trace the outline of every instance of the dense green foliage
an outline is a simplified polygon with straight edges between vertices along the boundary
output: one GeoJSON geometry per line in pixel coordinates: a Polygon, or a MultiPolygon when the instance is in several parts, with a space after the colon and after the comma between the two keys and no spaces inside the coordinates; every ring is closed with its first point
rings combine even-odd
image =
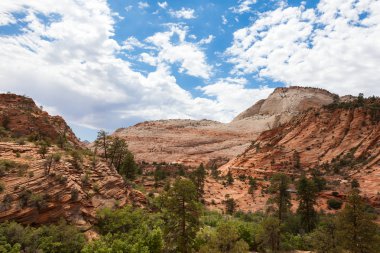
{"type": "Polygon", "coordinates": [[[0,224],[0,253],[12,252],[16,253],[21,251],[26,252],[36,252],[69,253],[80,252],[86,242],[83,234],[79,232],[79,230],[73,226],[67,225],[63,220],[56,225],[42,226],[38,228],[26,227],[14,222],[8,222],[0,224]]]}
{"type": "MultiPolygon", "coordinates": [[[[154,207],[154,212],[127,205],[118,209],[108,208],[98,211],[96,224],[93,229],[98,232],[100,238],[86,242],[83,233],[73,226],[67,225],[62,221],[56,224],[37,227],[23,226],[14,222],[0,223],[0,253],[45,252],[122,253],[169,253],[173,252],[202,253],[290,252],[294,250],[310,250],[317,253],[380,253],[380,229],[374,222],[375,215],[371,213],[359,194],[359,185],[354,182],[352,191],[344,208],[335,215],[327,215],[315,212],[314,205],[318,188],[315,182],[315,177],[307,178],[303,176],[296,182],[298,199],[300,204],[296,213],[290,212],[290,179],[284,174],[273,175],[267,192],[272,194],[269,203],[273,207],[266,213],[245,213],[238,210],[232,198],[226,195],[226,210],[225,214],[205,210],[202,206],[199,196],[198,176],[203,177],[202,166],[187,175],[191,178],[177,177],[175,181],[167,186],[160,196],[150,196],[150,205],[154,207]]],[[[38,208],[44,208],[44,198],[25,189],[20,192],[20,205],[34,205],[38,208]]],[[[74,198],[75,192],[71,192],[74,198]]]]}

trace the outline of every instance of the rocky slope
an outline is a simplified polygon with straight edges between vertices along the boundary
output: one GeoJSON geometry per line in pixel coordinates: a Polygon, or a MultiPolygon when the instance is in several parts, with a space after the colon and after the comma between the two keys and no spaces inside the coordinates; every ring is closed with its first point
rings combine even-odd
{"type": "Polygon", "coordinates": [[[133,203],[138,205],[144,202],[144,197],[138,192],[128,188],[119,174],[114,170],[110,168],[102,161],[98,161],[94,167],[86,156],[79,169],[73,165],[72,157],[57,147],[50,147],[49,154],[61,154],[61,160],[53,163],[49,172],[46,171],[46,160],[38,154],[38,147],[31,143],[27,143],[22,145],[10,142],[0,142],[0,182],[4,190],[0,193],[0,221],[13,220],[27,224],[36,224],[52,222],[62,217],[75,224],[86,226],[93,222],[98,208],[108,206],[123,205],[127,203],[133,203]]]}
{"type": "Polygon", "coordinates": [[[70,143],[75,146],[80,146],[81,144],[71,129],[60,116],[51,116],[36,105],[34,101],[30,98],[13,94],[0,94],[0,127],[2,127],[2,131],[0,131],[0,137],[7,137],[16,138],[20,137],[34,139],[38,139],[42,138],[57,142],[59,138],[65,138],[70,143]]]}
{"type": "Polygon", "coordinates": [[[52,117],[38,108],[32,100],[28,98],[11,94],[0,94],[0,121],[2,125],[0,132],[0,222],[7,220],[14,220],[26,224],[35,224],[48,223],[63,218],[85,229],[89,227],[94,221],[97,210],[102,207],[123,205],[127,203],[135,205],[144,205],[146,201],[144,195],[128,186],[117,172],[98,157],[94,161],[94,156],[87,150],[80,148],[81,144],[62,118],[58,116],[52,117]],[[44,154],[39,143],[43,140],[53,143],[44,154]],[[64,150],[55,144],[64,136],[64,150]]]}
{"type": "Polygon", "coordinates": [[[339,97],[324,90],[313,88],[291,87],[289,88],[278,88],[266,99],[258,102],[250,108],[235,118],[231,123],[225,124],[213,121],[205,120],[198,121],[190,120],[165,120],[145,122],[128,128],[119,129],[113,134],[124,139],[128,142],[130,148],[135,155],[137,160],[151,162],[176,162],[188,165],[196,165],[202,162],[206,163],[210,160],[215,159],[228,160],[243,152],[258,135],[262,131],[267,130],[287,122],[295,115],[310,108],[318,108],[332,102],[339,97]]]}
{"type": "Polygon", "coordinates": [[[363,107],[351,108],[334,108],[312,109],[294,118],[288,123],[277,128],[263,132],[247,150],[220,168],[225,175],[229,170],[236,176],[241,175],[252,176],[261,180],[269,177],[274,173],[282,172],[294,176],[304,173],[309,174],[313,168],[324,175],[330,185],[330,190],[320,194],[324,196],[331,195],[331,189],[339,192],[343,197],[349,189],[349,184],[352,179],[356,179],[360,182],[362,192],[375,207],[380,208],[380,125],[379,121],[380,107],[369,104],[363,107]]]}

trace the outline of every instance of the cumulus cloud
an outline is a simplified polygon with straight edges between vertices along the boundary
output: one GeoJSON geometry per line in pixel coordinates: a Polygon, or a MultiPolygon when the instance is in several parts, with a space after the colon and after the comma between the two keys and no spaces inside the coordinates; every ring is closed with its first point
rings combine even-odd
{"type": "Polygon", "coordinates": [[[232,12],[234,13],[241,14],[247,12],[249,12],[251,9],[251,5],[255,4],[256,2],[256,0],[239,0],[239,5],[234,7],[231,7],[232,12]]]}
{"type": "Polygon", "coordinates": [[[222,16],[222,22],[225,26],[228,22],[227,18],[223,15],[222,16]]]}
{"type": "Polygon", "coordinates": [[[179,10],[170,10],[169,13],[171,16],[180,19],[194,19],[195,17],[195,10],[190,8],[185,8],[183,7],[179,10]]]}
{"type": "Polygon", "coordinates": [[[146,2],[138,2],[138,8],[140,9],[144,9],[149,7],[150,5],[146,2]]]}
{"type": "MultiPolygon", "coordinates": [[[[1,0],[1,10],[10,18],[2,23],[20,22],[21,30],[11,34],[0,36],[0,92],[11,91],[20,94],[25,94],[33,98],[51,112],[63,115],[70,124],[92,129],[104,128],[111,130],[145,120],[175,118],[210,119],[228,121],[241,110],[235,105],[227,105],[234,100],[224,98],[212,86],[200,88],[208,96],[217,96],[203,98],[194,96],[179,85],[171,70],[173,64],[178,64],[184,73],[206,79],[212,75],[212,67],[208,65],[205,53],[199,47],[197,42],[191,43],[187,41],[188,28],[178,25],[169,25],[164,32],[156,33],[143,41],[130,37],[120,44],[114,40],[114,16],[105,0],[94,0],[82,1],[68,0],[64,3],[53,1],[1,0]],[[156,68],[145,74],[133,70],[133,64],[127,60],[118,57],[120,52],[141,48],[147,48],[146,52],[139,57],[156,68]],[[21,21],[15,19],[14,13],[26,15],[21,21]],[[225,114],[226,109],[229,113],[225,114]]],[[[254,98],[249,98],[249,105],[253,102],[254,98]]],[[[245,87],[240,85],[241,93],[245,87]]]]}
{"type": "MultiPolygon", "coordinates": [[[[156,58],[156,62],[167,64],[180,63],[180,71],[192,76],[208,79],[212,74],[212,67],[207,64],[207,58],[205,54],[197,45],[186,41],[187,33],[187,27],[183,27],[178,25],[170,25],[170,30],[166,32],[159,32],[148,38],[145,41],[155,47],[157,52],[155,56],[156,58]],[[173,38],[178,38],[179,41],[173,42],[173,38]]],[[[146,59],[145,62],[152,62],[152,58],[145,54],[141,56],[146,59]]]]}
{"type": "Polygon", "coordinates": [[[308,9],[303,5],[296,7],[282,6],[275,10],[264,13],[250,26],[236,31],[232,45],[225,53],[230,57],[228,61],[234,64],[233,73],[242,74],[252,74],[259,77],[267,77],[291,85],[315,86],[328,89],[341,95],[363,92],[368,95],[379,95],[380,91],[378,66],[380,65],[380,8],[380,2],[375,0],[340,0],[334,1],[322,0],[315,9],[308,9]]]}
{"type": "Polygon", "coordinates": [[[132,36],[128,38],[123,42],[122,49],[127,50],[132,50],[136,48],[140,48],[144,47],[144,44],[142,43],[136,38],[132,36]]]}
{"type": "Polygon", "coordinates": [[[159,2],[157,3],[160,8],[166,9],[168,7],[168,3],[165,1],[163,2],[159,2]]]}
{"type": "Polygon", "coordinates": [[[273,92],[273,89],[265,86],[258,88],[246,88],[247,80],[244,78],[223,78],[212,84],[202,87],[196,87],[207,95],[211,97],[215,97],[216,101],[216,106],[218,110],[224,112],[223,120],[227,121],[231,118],[237,115],[238,112],[241,112],[253,104],[257,101],[261,99],[267,98],[269,94],[273,92]]]}
{"type": "Polygon", "coordinates": [[[132,10],[133,8],[133,6],[131,5],[129,5],[125,7],[125,11],[128,12],[132,10]]]}
{"type": "Polygon", "coordinates": [[[209,35],[208,37],[200,40],[199,43],[200,45],[209,44],[215,39],[215,36],[213,35],[209,35]]]}

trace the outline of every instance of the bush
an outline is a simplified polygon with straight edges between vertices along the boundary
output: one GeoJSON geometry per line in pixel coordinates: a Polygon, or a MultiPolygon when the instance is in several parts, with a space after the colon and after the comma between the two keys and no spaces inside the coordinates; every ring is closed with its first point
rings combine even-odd
{"type": "Polygon", "coordinates": [[[0,252],[7,252],[11,253],[22,252],[61,252],[63,253],[80,252],[86,242],[84,236],[75,226],[67,225],[65,221],[60,221],[59,223],[36,228],[32,227],[25,227],[15,222],[7,222],[0,224],[0,252]],[[3,241],[7,246],[5,250],[2,250],[3,241]]]}
{"type": "Polygon", "coordinates": [[[75,188],[74,187],[71,191],[71,200],[73,201],[77,201],[79,197],[79,191],[75,188]]]}
{"type": "Polygon", "coordinates": [[[329,199],[327,202],[329,208],[332,209],[337,210],[341,209],[342,205],[342,201],[338,199],[336,199],[332,198],[334,199],[329,199]]]}
{"type": "Polygon", "coordinates": [[[1,208],[2,207],[0,210],[2,209],[3,210],[8,210],[10,207],[13,200],[13,198],[11,194],[6,194],[3,199],[2,202],[1,208]]]}
{"type": "Polygon", "coordinates": [[[0,182],[0,193],[3,193],[4,189],[5,191],[5,187],[4,183],[0,182]]]}
{"type": "Polygon", "coordinates": [[[31,196],[32,196],[32,192],[29,190],[23,189],[19,194],[19,203],[21,208],[23,208],[27,206],[31,196]]]}

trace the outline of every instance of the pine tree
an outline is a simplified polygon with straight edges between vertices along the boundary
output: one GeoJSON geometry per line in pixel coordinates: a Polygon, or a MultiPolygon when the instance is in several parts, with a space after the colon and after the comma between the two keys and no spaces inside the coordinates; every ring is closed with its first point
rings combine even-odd
{"type": "Polygon", "coordinates": [[[98,133],[97,138],[95,142],[97,146],[99,146],[102,150],[103,148],[103,156],[107,161],[108,159],[108,153],[107,153],[109,146],[109,138],[108,134],[104,130],[100,130],[98,133]]]}
{"type": "Polygon", "coordinates": [[[269,204],[273,204],[276,206],[276,210],[277,216],[281,223],[282,222],[283,222],[291,206],[291,198],[290,194],[288,190],[290,181],[288,176],[284,175],[286,174],[275,174],[271,179],[271,184],[268,190],[273,195],[269,198],[268,202],[269,204]]]}
{"type": "Polygon", "coordinates": [[[195,185],[197,189],[198,199],[201,200],[203,196],[204,192],[204,187],[206,175],[206,171],[202,162],[199,167],[192,173],[191,178],[195,185]]]}
{"type": "Polygon", "coordinates": [[[377,229],[378,229],[377,225],[373,221],[373,216],[366,211],[366,206],[363,200],[359,194],[359,189],[353,189],[348,198],[348,202],[343,210],[338,217],[338,235],[344,249],[345,249],[352,253],[373,253],[380,252],[380,243],[378,234],[377,229]]]}
{"type": "Polygon", "coordinates": [[[168,192],[163,195],[164,217],[164,230],[167,243],[170,251],[185,253],[191,252],[193,242],[200,225],[199,219],[201,213],[200,204],[198,201],[197,191],[193,182],[187,179],[177,179],[168,192]]]}
{"type": "Polygon", "coordinates": [[[317,220],[317,214],[314,208],[315,203],[316,205],[317,190],[316,186],[312,180],[307,179],[304,174],[299,181],[297,187],[297,189],[299,204],[297,211],[301,218],[301,224],[306,232],[312,231],[315,227],[317,220]]]}
{"type": "Polygon", "coordinates": [[[232,185],[234,181],[234,179],[231,172],[229,171],[227,174],[226,184],[228,185],[232,185]]]}
{"type": "Polygon", "coordinates": [[[280,244],[281,232],[280,228],[288,213],[290,209],[291,205],[291,198],[290,194],[288,190],[290,180],[288,176],[284,174],[280,173],[281,174],[275,174],[271,179],[271,184],[268,190],[272,195],[268,200],[268,204],[274,204],[276,208],[277,219],[279,224],[278,225],[278,229],[276,230],[278,233],[277,238],[278,238],[276,247],[276,251],[280,249],[280,244]]]}

